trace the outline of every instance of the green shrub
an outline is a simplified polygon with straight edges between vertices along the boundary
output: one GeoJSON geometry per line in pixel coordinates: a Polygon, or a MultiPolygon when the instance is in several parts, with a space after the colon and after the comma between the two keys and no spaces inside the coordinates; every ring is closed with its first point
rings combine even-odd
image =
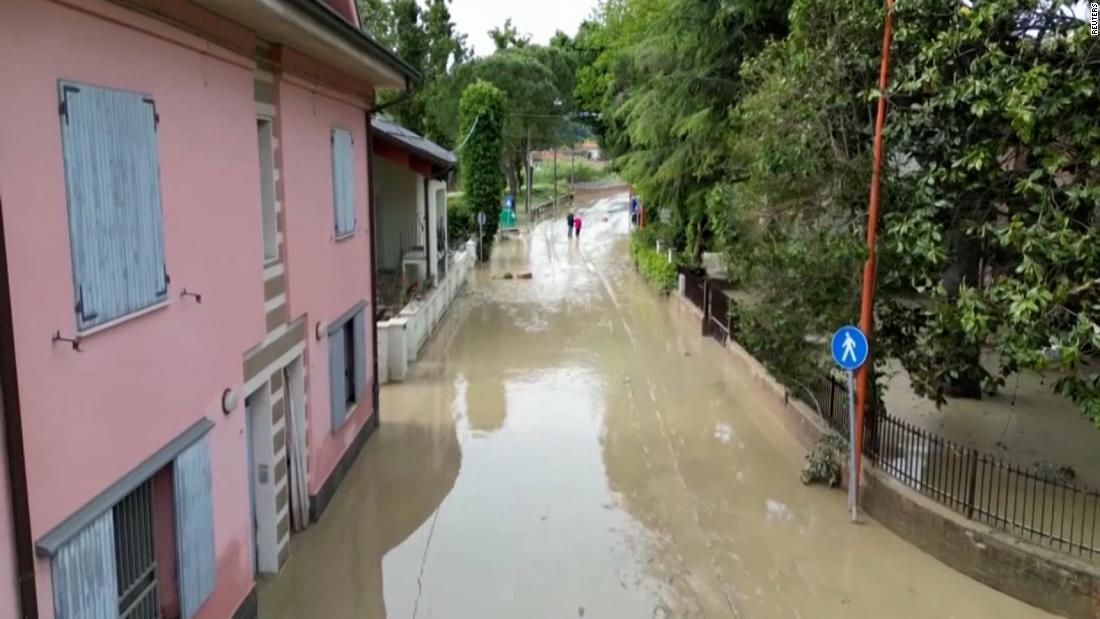
{"type": "Polygon", "coordinates": [[[463,193],[448,195],[447,218],[448,238],[453,241],[473,237],[476,233],[476,221],[473,213],[463,198],[463,193]]]}
{"type": "Polygon", "coordinates": [[[675,264],[669,262],[665,254],[657,252],[652,245],[645,245],[636,237],[631,239],[630,251],[635,263],[647,281],[656,288],[663,293],[669,292],[676,286],[678,273],[675,264]]]}
{"type": "Polygon", "coordinates": [[[801,481],[805,484],[823,484],[829,487],[840,486],[842,473],[840,461],[848,451],[847,441],[835,434],[827,434],[820,439],[814,447],[806,456],[806,461],[801,473],[801,481]]]}

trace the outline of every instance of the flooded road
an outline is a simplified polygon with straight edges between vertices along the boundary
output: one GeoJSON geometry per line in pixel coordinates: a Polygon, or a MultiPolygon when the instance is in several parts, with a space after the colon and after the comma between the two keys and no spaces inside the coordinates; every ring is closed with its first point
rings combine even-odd
{"type": "Polygon", "coordinates": [[[650,292],[626,259],[626,196],[588,206],[579,243],[567,238],[564,221],[544,222],[526,234],[498,243],[491,266],[480,271],[448,315],[405,383],[382,388],[382,426],[369,442],[320,522],[293,539],[291,559],[280,575],[260,586],[260,615],[263,619],[381,617],[491,618],[856,617],[1040,617],[1045,615],[947,568],[872,522],[857,526],[847,523],[844,492],[802,486],[797,478],[803,453],[745,381],[727,369],[716,343],[699,337],[697,326],[671,315],[668,303],[650,292]],[[531,280],[498,279],[504,272],[531,271],[531,280]]]}

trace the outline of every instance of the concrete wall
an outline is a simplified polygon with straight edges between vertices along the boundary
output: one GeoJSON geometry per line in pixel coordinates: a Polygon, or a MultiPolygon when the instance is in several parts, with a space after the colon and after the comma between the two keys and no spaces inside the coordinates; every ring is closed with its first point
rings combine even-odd
{"type": "MultiPolygon", "coordinates": [[[[1015,538],[1005,533],[967,519],[902,484],[870,465],[865,465],[862,475],[862,508],[871,516],[899,536],[953,568],[985,584],[1034,606],[1061,616],[1084,619],[1100,617],[1100,567],[1015,538]]],[[[731,340],[727,345],[732,369],[753,377],[763,394],[772,398],[773,406],[786,426],[806,449],[810,449],[828,430],[824,421],[806,404],[790,397],[789,392],[749,353],[731,340]]],[[[672,294],[672,306],[688,320],[701,321],[702,313],[681,294],[672,294]]]]}
{"type": "MultiPolygon", "coordinates": [[[[224,617],[231,613],[252,587],[243,414],[224,415],[220,397],[225,388],[241,389],[241,353],[264,335],[260,228],[259,193],[251,60],[147,17],[97,0],[80,2],[79,11],[61,2],[2,0],[0,82],[6,85],[0,110],[0,187],[3,191],[20,392],[24,413],[32,534],[36,539],[204,415],[217,424],[210,432],[217,586],[199,617],[224,617]],[[74,298],[58,109],[57,80],[68,79],[152,94],[161,120],[157,131],[166,263],[171,277],[166,306],[87,337],[78,353],[65,344],[51,344],[50,334],[75,335],[74,298]],[[203,304],[179,297],[183,287],[203,294],[203,304]]],[[[40,617],[53,616],[49,560],[37,562],[40,617]]],[[[241,48],[255,47],[245,36],[241,48]]]]}
{"type": "MultiPolygon", "coordinates": [[[[317,493],[373,412],[371,398],[366,398],[340,429],[333,432],[330,409],[327,336],[315,338],[318,322],[322,330],[359,302],[370,299],[372,268],[369,254],[372,238],[367,209],[368,187],[367,171],[366,102],[298,82],[288,75],[280,88],[281,141],[285,205],[288,297],[290,316],[306,316],[307,399],[310,493],[317,493]],[[351,131],[353,138],[354,203],[357,223],[353,235],[336,240],[334,232],[330,132],[335,126],[351,131]]],[[[369,328],[366,335],[368,394],[373,378],[369,351],[373,350],[369,328]]],[[[367,306],[366,313],[370,316],[374,306],[367,306]]]]}
{"type": "Polygon", "coordinates": [[[423,177],[409,169],[377,155],[373,155],[371,160],[375,166],[374,179],[376,185],[375,192],[376,221],[378,226],[377,243],[377,258],[380,269],[398,271],[401,266],[401,246],[402,238],[418,228],[417,223],[422,219],[423,213],[422,193],[423,177]]]}
{"type": "Polygon", "coordinates": [[[4,431],[4,419],[3,400],[0,396],[0,617],[18,617],[18,613],[15,554],[14,535],[12,524],[12,508],[4,431]]]}

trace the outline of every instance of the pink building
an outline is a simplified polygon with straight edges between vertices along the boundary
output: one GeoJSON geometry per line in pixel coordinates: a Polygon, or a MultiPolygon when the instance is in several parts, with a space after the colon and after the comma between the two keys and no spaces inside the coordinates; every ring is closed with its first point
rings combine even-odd
{"type": "Polygon", "coordinates": [[[416,73],[361,32],[354,0],[0,0],[0,248],[0,384],[4,437],[0,452],[0,617],[255,618],[255,575],[276,572],[288,558],[290,534],[320,518],[336,487],[378,421],[368,125],[376,88],[404,89],[416,73]]]}

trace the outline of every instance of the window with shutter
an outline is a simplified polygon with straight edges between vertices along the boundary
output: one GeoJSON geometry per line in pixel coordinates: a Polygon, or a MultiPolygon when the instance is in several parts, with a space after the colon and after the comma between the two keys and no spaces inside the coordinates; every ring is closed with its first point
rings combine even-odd
{"type": "Polygon", "coordinates": [[[354,206],[354,186],[352,138],[350,131],[342,129],[333,129],[331,134],[332,152],[332,166],[335,230],[337,237],[353,233],[356,224],[354,206]]]}
{"type": "Polygon", "coordinates": [[[338,430],[346,420],[347,413],[364,400],[366,384],[366,314],[364,309],[351,308],[344,316],[329,327],[328,334],[331,408],[333,431],[338,430]]]}
{"type": "Polygon", "coordinates": [[[85,330],[161,302],[167,298],[167,275],[165,266],[156,136],[157,118],[153,98],[140,94],[63,81],[60,85],[61,127],[77,322],[79,330],[85,330]]]}

